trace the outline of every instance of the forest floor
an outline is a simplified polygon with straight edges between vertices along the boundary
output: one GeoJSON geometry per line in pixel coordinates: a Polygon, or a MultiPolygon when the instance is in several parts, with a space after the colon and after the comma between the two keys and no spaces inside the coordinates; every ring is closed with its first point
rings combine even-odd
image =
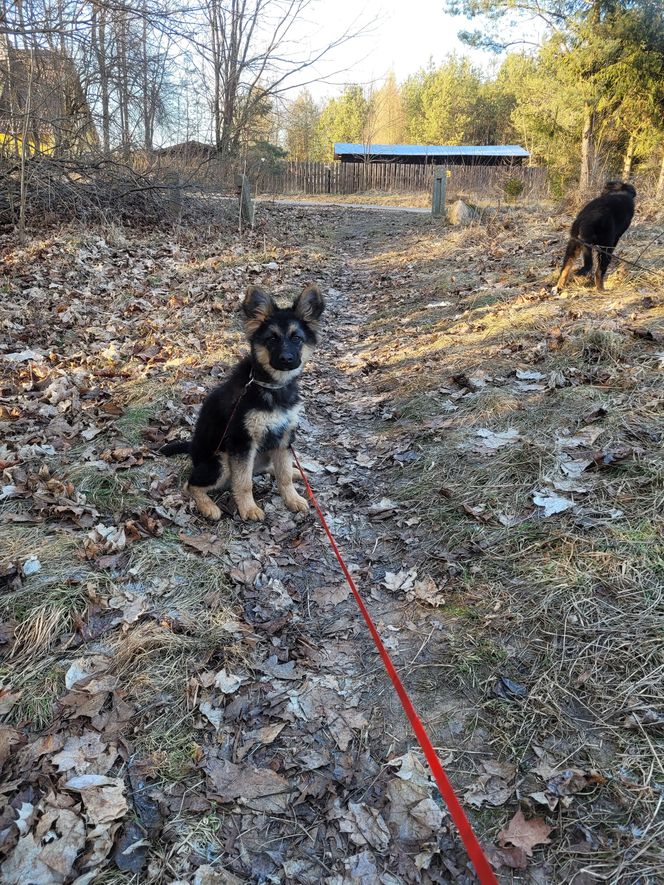
{"type": "Polygon", "coordinates": [[[423,215],[262,205],[253,232],[241,238],[226,224],[147,232],[69,226],[35,235],[24,244],[0,237],[5,273],[0,285],[0,581],[2,676],[0,687],[0,869],[3,883],[324,883],[328,885],[475,882],[471,868],[314,514],[290,515],[266,478],[256,482],[265,524],[243,524],[226,494],[218,498],[226,513],[216,525],[201,518],[181,490],[187,461],[158,455],[162,442],[189,433],[204,393],[245,351],[238,306],[247,283],[259,282],[278,297],[290,300],[310,279],[320,283],[328,303],[321,345],[301,380],[306,412],[296,444],[331,527],[501,882],[645,885],[663,881],[664,460],[663,456],[664,224],[642,214],[623,240],[604,294],[577,287],[550,295],[570,219],[531,207],[504,210],[484,224],[454,229],[423,215]]]}

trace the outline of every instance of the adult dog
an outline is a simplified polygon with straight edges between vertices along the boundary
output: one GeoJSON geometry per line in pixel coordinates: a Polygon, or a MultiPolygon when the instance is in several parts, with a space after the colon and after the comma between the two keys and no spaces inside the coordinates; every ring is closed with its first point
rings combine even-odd
{"type": "Polygon", "coordinates": [[[562,290],[566,284],[578,254],[583,252],[583,265],[574,275],[579,276],[587,275],[593,270],[595,287],[601,292],[604,287],[604,278],[614,250],[620,238],[630,226],[634,213],[635,188],[631,184],[620,181],[608,181],[600,196],[587,203],[580,211],[572,225],[561,272],[554,288],[554,294],[562,290]]]}
{"type": "Polygon", "coordinates": [[[252,479],[254,473],[273,472],[284,504],[292,511],[307,511],[307,502],[294,488],[290,447],[301,409],[298,387],[298,378],[318,339],[319,320],[324,308],[324,301],[319,288],[309,284],[288,308],[279,308],[272,297],[259,288],[249,286],[243,305],[245,328],[250,346],[250,354],[241,361],[222,384],[211,391],[204,401],[191,440],[166,444],[160,451],[167,456],[184,453],[190,454],[193,467],[186,486],[202,515],[213,520],[220,519],[221,511],[208,495],[209,490],[230,487],[242,520],[263,520],[265,513],[254,501],[252,479]]]}

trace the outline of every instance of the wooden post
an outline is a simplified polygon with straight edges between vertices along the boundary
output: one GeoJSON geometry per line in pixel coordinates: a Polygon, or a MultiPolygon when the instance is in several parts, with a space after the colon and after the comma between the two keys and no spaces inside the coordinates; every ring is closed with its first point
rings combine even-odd
{"type": "Polygon", "coordinates": [[[239,199],[239,230],[242,231],[243,223],[253,227],[254,215],[254,207],[251,198],[251,188],[249,180],[245,174],[236,175],[236,185],[238,189],[239,199]]]}
{"type": "Polygon", "coordinates": [[[182,183],[180,174],[177,172],[169,172],[164,175],[164,183],[168,189],[165,200],[165,206],[168,217],[172,222],[176,223],[180,221],[182,210],[182,183]]]}
{"type": "Polygon", "coordinates": [[[441,166],[435,166],[434,171],[432,205],[432,216],[437,217],[441,217],[445,215],[446,185],[447,177],[446,168],[441,166]]]}

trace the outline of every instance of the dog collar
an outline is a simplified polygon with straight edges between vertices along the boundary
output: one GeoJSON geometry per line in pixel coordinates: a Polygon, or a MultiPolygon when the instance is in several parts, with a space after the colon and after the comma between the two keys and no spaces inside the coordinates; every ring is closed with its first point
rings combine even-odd
{"type": "Polygon", "coordinates": [[[282,384],[275,384],[261,381],[255,378],[251,372],[249,381],[247,386],[254,383],[264,388],[275,390],[283,388],[292,382],[291,381],[287,381],[282,384]]]}

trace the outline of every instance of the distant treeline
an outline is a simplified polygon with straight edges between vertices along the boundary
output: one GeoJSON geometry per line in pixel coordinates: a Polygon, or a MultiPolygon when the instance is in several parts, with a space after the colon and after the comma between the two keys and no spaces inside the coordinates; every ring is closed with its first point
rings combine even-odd
{"type": "MultiPolygon", "coordinates": [[[[607,176],[648,173],[661,194],[664,190],[664,21],[661,3],[640,0],[636,2],[585,2],[542,0],[537,7],[550,15],[556,26],[537,50],[508,52],[493,74],[485,74],[466,58],[453,55],[437,65],[432,64],[400,83],[391,73],[379,89],[348,85],[340,96],[318,104],[306,89],[289,106],[285,127],[289,159],[330,161],[335,141],[362,143],[479,144],[521,143],[531,154],[533,164],[547,166],[554,190],[578,180],[585,189],[607,176]]],[[[510,0],[470,0],[452,10],[469,14],[492,11],[501,28],[500,13],[510,7],[510,0]]],[[[496,37],[466,33],[468,43],[500,45],[496,37]]]]}

